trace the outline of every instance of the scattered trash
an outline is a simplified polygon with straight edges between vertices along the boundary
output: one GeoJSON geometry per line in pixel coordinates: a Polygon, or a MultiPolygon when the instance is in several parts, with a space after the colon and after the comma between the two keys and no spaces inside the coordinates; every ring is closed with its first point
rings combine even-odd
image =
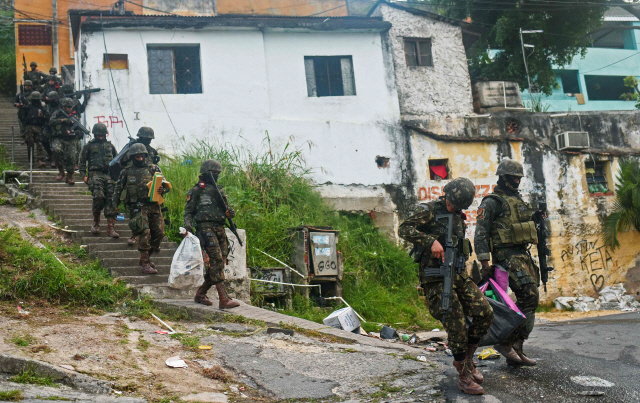
{"type": "Polygon", "coordinates": [[[123,394],[122,393],[121,391],[113,390],[113,392],[119,395],[123,394]]]}
{"type": "Polygon", "coordinates": [[[168,331],[160,330],[156,330],[154,333],[158,334],[167,335],[169,332],[168,331]]]}
{"type": "Polygon", "coordinates": [[[414,391],[414,389],[411,389],[411,390],[403,394],[404,395],[408,395],[413,393],[414,391]]]}
{"type": "Polygon", "coordinates": [[[125,217],[123,213],[121,213],[117,215],[116,220],[119,221],[124,221],[125,217]]]}
{"type": "Polygon", "coordinates": [[[186,231],[187,230],[180,226],[180,234],[186,234],[173,256],[168,281],[169,287],[177,289],[186,289],[200,286],[204,280],[204,262],[199,238],[195,235],[186,231]]]}
{"type": "Polygon", "coordinates": [[[633,311],[640,308],[640,302],[636,301],[633,295],[626,295],[626,290],[621,282],[616,286],[608,286],[599,291],[599,298],[595,299],[590,297],[581,296],[577,297],[559,297],[554,300],[555,308],[563,310],[568,310],[572,309],[579,312],[585,312],[601,310],[612,310],[633,311]]]}
{"type": "Polygon", "coordinates": [[[407,334],[402,334],[401,336],[401,340],[405,342],[408,342],[411,336],[407,334]]]}
{"type": "Polygon", "coordinates": [[[17,308],[19,314],[22,315],[29,315],[30,312],[23,309],[22,306],[18,305],[17,308]]]}
{"type": "Polygon", "coordinates": [[[408,344],[414,344],[418,343],[419,340],[416,334],[413,334],[410,339],[409,338],[408,344]]]}
{"type": "Polygon", "coordinates": [[[445,351],[445,354],[448,356],[452,356],[452,352],[451,350],[447,348],[445,351]]]}
{"type": "Polygon", "coordinates": [[[438,350],[434,347],[427,347],[426,350],[432,352],[434,352],[438,350]]]}
{"type": "Polygon", "coordinates": [[[606,380],[597,377],[591,376],[575,376],[571,377],[571,381],[582,386],[593,387],[611,387],[615,386],[615,384],[606,380]]]}
{"type": "Polygon", "coordinates": [[[179,356],[175,356],[169,358],[165,361],[166,365],[173,368],[188,368],[188,366],[179,356]]]}
{"type": "Polygon", "coordinates": [[[583,392],[578,392],[577,395],[584,396],[604,396],[605,393],[601,391],[581,391],[583,392]]]}
{"type": "Polygon", "coordinates": [[[333,312],[323,320],[323,324],[350,332],[360,327],[360,321],[352,308],[346,307],[333,312]]]}
{"type": "Polygon", "coordinates": [[[59,365],[60,367],[71,371],[75,371],[75,368],[73,366],[64,364],[63,365],[59,365]]]}
{"type": "Polygon", "coordinates": [[[169,334],[175,334],[176,332],[167,324],[159,318],[154,314],[151,314],[151,316],[152,316],[157,320],[163,325],[170,330],[171,333],[166,333],[169,334]]]}
{"type": "Polygon", "coordinates": [[[441,330],[439,328],[435,328],[431,331],[433,332],[437,332],[441,330]]]}
{"type": "Polygon", "coordinates": [[[245,389],[245,387],[244,386],[240,386],[239,389],[240,391],[244,391],[245,389]]]}
{"type": "Polygon", "coordinates": [[[416,358],[417,360],[422,362],[426,362],[427,360],[426,356],[422,355],[418,355],[416,358]]]}
{"type": "Polygon", "coordinates": [[[396,339],[400,337],[395,329],[385,325],[386,326],[383,326],[380,332],[380,337],[383,339],[396,339]]]}
{"type": "Polygon", "coordinates": [[[212,348],[211,346],[207,345],[202,345],[198,347],[201,350],[211,350],[212,348]]]}
{"type": "Polygon", "coordinates": [[[500,359],[500,355],[495,349],[491,348],[486,348],[478,354],[478,358],[482,360],[496,359],[500,359]]]}
{"type": "Polygon", "coordinates": [[[290,336],[294,336],[294,331],[290,329],[270,328],[267,329],[267,334],[271,334],[280,333],[290,336]]]}

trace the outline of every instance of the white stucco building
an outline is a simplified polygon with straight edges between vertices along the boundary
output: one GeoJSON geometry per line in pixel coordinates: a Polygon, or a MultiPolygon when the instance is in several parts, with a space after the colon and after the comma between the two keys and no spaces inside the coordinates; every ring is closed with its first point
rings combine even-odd
{"type": "Polygon", "coordinates": [[[426,13],[415,13],[382,2],[375,8],[373,17],[272,17],[238,16],[195,17],[85,14],[72,26],[76,48],[76,88],[103,88],[92,97],[85,114],[87,124],[106,123],[110,131],[110,138],[119,149],[143,126],[151,126],[156,132],[155,145],[164,153],[174,153],[187,143],[205,139],[255,149],[264,148],[267,131],[272,145],[281,146],[288,142],[304,151],[305,160],[322,192],[338,209],[375,211],[380,225],[392,229],[397,223],[395,212],[414,193],[410,140],[402,125],[403,119],[423,122],[429,128],[445,127],[445,123],[472,111],[471,94],[461,27],[450,20],[426,13]]]}

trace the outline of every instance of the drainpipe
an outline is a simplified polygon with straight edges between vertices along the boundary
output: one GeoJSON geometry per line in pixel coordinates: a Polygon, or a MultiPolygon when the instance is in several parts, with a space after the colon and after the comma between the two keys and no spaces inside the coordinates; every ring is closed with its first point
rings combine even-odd
{"type": "Polygon", "coordinates": [[[52,0],[52,67],[56,67],[61,75],[61,71],[59,67],[59,54],[58,31],[58,19],[57,0],[52,0]]]}

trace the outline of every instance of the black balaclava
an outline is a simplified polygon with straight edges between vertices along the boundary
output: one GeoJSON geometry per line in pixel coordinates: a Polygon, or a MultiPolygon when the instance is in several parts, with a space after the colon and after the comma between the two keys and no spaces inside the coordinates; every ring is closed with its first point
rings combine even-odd
{"type": "Polygon", "coordinates": [[[98,142],[105,142],[106,140],[106,136],[103,135],[99,137],[97,136],[95,136],[95,140],[98,142]]]}
{"type": "Polygon", "coordinates": [[[32,104],[32,105],[36,106],[40,106],[41,104],[41,100],[37,99],[33,99],[31,100],[32,104]]]}
{"type": "Polygon", "coordinates": [[[211,178],[212,175],[216,182],[218,181],[219,173],[214,173],[210,171],[209,171],[206,173],[201,175],[201,180],[206,183],[212,185],[214,185],[214,183],[211,178]],[[210,174],[211,172],[211,176],[210,174]]]}
{"type": "Polygon", "coordinates": [[[514,177],[511,175],[500,175],[499,177],[498,184],[500,187],[509,193],[517,194],[518,192],[519,183],[514,182],[514,177]]]}
{"type": "Polygon", "coordinates": [[[150,145],[152,139],[148,138],[141,138],[140,140],[139,138],[139,143],[146,145],[150,145]]]}
{"type": "Polygon", "coordinates": [[[144,158],[142,161],[138,161],[134,156],[133,160],[133,164],[138,167],[142,167],[146,165],[146,162],[144,158]]]}

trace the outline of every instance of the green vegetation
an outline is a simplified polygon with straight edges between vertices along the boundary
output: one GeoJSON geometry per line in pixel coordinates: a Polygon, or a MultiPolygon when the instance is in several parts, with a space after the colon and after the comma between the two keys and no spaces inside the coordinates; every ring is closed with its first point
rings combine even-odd
{"type": "Polygon", "coordinates": [[[0,401],[6,401],[15,402],[23,400],[24,398],[23,394],[21,390],[13,390],[11,391],[0,391],[0,401]]]}
{"type": "Polygon", "coordinates": [[[175,340],[179,340],[184,347],[189,350],[193,351],[197,351],[200,344],[200,339],[196,336],[190,336],[186,334],[180,333],[170,334],[170,337],[175,340]]]}
{"type": "Polygon", "coordinates": [[[26,347],[34,343],[35,339],[30,335],[26,335],[22,336],[15,336],[9,339],[9,343],[10,342],[20,347],[26,347]]]}
{"type": "MultiPolygon", "coordinates": [[[[247,229],[247,266],[271,267],[276,263],[253,248],[262,250],[285,262],[289,261],[291,248],[288,228],[306,224],[320,226],[331,226],[341,231],[338,246],[344,257],[345,274],[343,282],[344,298],[368,321],[394,325],[401,321],[401,328],[432,328],[435,323],[418,297],[416,286],[418,281],[416,266],[406,251],[391,242],[375,228],[369,217],[335,212],[325,203],[308,178],[301,152],[288,145],[277,151],[266,137],[264,147],[269,151],[259,154],[236,148],[226,149],[203,142],[193,145],[184,152],[183,157],[163,165],[163,170],[174,189],[165,198],[171,220],[168,235],[174,242],[182,240],[177,230],[182,224],[187,191],[197,183],[201,160],[215,158],[223,164],[224,170],[220,176],[220,181],[237,213],[236,222],[239,228],[247,229]]],[[[293,311],[286,313],[320,322],[328,311],[319,309],[308,300],[295,298],[293,311]]],[[[379,328],[377,324],[365,324],[365,329],[372,330],[379,328]]]]}
{"type": "Polygon", "coordinates": [[[0,14],[0,92],[9,95],[15,95],[16,89],[16,64],[15,41],[15,30],[12,21],[14,16],[12,11],[2,11],[0,14]]]}
{"type": "Polygon", "coordinates": [[[12,377],[9,380],[13,382],[25,384],[32,384],[46,386],[58,386],[51,377],[45,376],[39,376],[33,369],[27,368],[20,372],[19,374],[12,377]]]}
{"type": "Polygon", "coordinates": [[[636,104],[635,105],[637,109],[640,109],[640,83],[636,76],[627,76],[624,80],[624,85],[632,90],[627,93],[622,94],[619,99],[626,100],[635,100],[636,104]]]}
{"type": "Polygon", "coordinates": [[[615,249],[619,247],[618,233],[633,229],[640,232],[640,162],[636,159],[621,159],[619,165],[615,190],[616,196],[611,212],[604,222],[603,231],[603,239],[606,246],[615,249]]]}
{"type": "MultiPolygon", "coordinates": [[[[11,161],[11,151],[10,146],[8,150],[7,150],[4,145],[0,145],[0,173],[1,173],[6,170],[12,170],[16,168],[15,165],[11,164],[10,159],[11,161]]],[[[0,82],[1,80],[2,79],[0,75],[0,82]]],[[[2,56],[0,56],[1,60],[2,56]]]]}

